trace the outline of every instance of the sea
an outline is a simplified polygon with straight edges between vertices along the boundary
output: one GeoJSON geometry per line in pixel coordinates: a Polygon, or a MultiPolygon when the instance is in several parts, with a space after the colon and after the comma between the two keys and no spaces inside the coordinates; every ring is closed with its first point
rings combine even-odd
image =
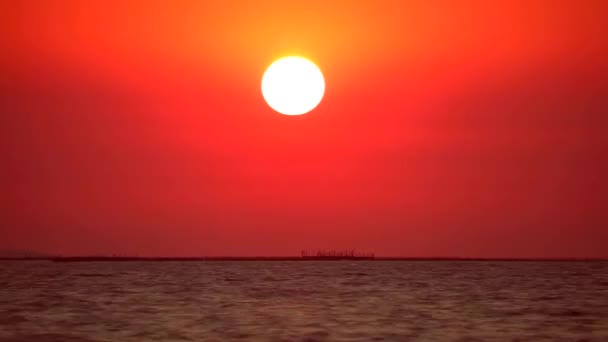
{"type": "Polygon", "coordinates": [[[386,261],[244,261],[158,262],[87,262],[59,263],[48,261],[0,261],[0,341],[52,341],[81,342],[104,341],[544,341],[608,341],[608,262],[386,261]]]}

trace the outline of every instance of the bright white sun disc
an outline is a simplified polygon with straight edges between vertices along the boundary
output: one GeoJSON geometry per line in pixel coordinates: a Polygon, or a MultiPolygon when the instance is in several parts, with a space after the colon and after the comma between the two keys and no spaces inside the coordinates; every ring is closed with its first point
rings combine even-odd
{"type": "Polygon", "coordinates": [[[270,65],[264,74],[261,85],[263,97],[270,107],[281,114],[290,115],[299,115],[307,113],[316,107],[320,102],[323,96],[325,89],[325,82],[322,74],[319,68],[313,63],[305,58],[292,56],[281,58],[270,65]]]}

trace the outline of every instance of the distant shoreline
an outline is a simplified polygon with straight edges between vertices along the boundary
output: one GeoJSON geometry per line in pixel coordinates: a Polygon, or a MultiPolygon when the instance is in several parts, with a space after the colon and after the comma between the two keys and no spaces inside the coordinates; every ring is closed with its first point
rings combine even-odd
{"type": "Polygon", "coordinates": [[[299,261],[304,262],[327,261],[351,261],[355,262],[364,261],[458,261],[485,262],[577,262],[608,261],[606,258],[470,258],[448,257],[377,257],[373,260],[340,259],[330,260],[310,260],[299,256],[267,257],[218,256],[210,257],[132,257],[110,256],[65,256],[63,257],[0,257],[0,261],[39,261],[62,262],[190,262],[235,261],[299,261]]]}

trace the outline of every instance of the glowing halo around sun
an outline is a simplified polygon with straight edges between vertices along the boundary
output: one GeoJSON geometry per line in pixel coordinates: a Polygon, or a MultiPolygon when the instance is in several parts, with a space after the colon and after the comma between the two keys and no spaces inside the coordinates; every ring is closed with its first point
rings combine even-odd
{"type": "Polygon", "coordinates": [[[264,99],[270,107],[281,114],[290,115],[299,115],[304,114],[314,109],[319,104],[323,97],[325,89],[325,83],[323,75],[319,68],[313,62],[301,57],[292,56],[279,59],[272,63],[265,72],[263,77],[261,86],[264,99]]]}

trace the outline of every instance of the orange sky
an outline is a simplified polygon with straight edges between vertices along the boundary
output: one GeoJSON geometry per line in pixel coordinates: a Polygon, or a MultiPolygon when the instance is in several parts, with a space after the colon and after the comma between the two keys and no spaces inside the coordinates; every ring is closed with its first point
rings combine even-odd
{"type": "Polygon", "coordinates": [[[63,254],[218,255],[286,255],[313,248],[356,248],[376,251],[377,255],[512,257],[608,257],[606,114],[608,110],[608,36],[605,32],[606,1],[314,1],[304,2],[266,1],[0,1],[0,187],[5,190],[0,195],[0,249],[30,249],[63,254]],[[310,58],[323,70],[327,89],[322,104],[306,116],[288,117],[273,112],[261,97],[260,82],[265,68],[276,58],[293,54],[310,58]]]}

